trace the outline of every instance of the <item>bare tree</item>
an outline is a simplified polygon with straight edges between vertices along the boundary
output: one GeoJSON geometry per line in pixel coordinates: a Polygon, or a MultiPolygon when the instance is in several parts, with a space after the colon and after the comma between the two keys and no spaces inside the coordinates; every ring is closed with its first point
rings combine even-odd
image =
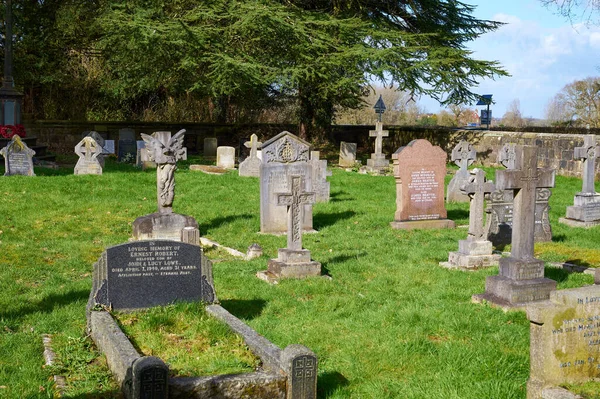
{"type": "Polygon", "coordinates": [[[523,117],[522,118],[522,113],[520,107],[520,101],[518,98],[512,100],[508,105],[506,113],[503,115],[501,123],[506,126],[515,127],[519,128],[525,126],[525,121],[523,117]]]}
{"type": "Polygon", "coordinates": [[[563,124],[567,123],[584,127],[588,126],[596,128],[600,126],[600,77],[588,77],[587,79],[575,81],[566,85],[551,101],[547,107],[546,114],[547,118],[552,122],[563,124]]]}
{"type": "Polygon", "coordinates": [[[587,24],[598,24],[599,20],[598,18],[600,14],[600,1],[596,0],[539,0],[543,5],[552,10],[556,10],[558,14],[570,20],[572,23],[578,20],[584,21],[587,24]]]}

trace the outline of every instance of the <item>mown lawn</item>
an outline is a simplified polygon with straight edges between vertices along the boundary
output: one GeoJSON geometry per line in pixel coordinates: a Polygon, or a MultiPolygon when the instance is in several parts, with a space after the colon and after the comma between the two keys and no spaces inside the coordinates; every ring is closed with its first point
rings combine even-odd
{"type": "MultiPolygon", "coordinates": [[[[254,277],[286,242],[286,238],[259,234],[259,184],[257,178],[240,178],[235,171],[219,177],[186,170],[190,161],[179,166],[174,211],[196,217],[202,235],[243,252],[254,241],[264,247],[264,257],[250,261],[235,260],[219,251],[206,251],[213,260],[216,291],[223,306],[282,348],[295,342],[311,348],[319,358],[318,392],[320,398],[525,398],[525,386],[529,372],[529,327],[524,312],[509,312],[470,303],[471,295],[483,292],[486,276],[497,274],[497,268],[471,272],[451,271],[438,266],[466,235],[467,229],[402,231],[389,228],[395,211],[394,177],[372,177],[335,169],[331,178],[331,202],[314,205],[314,226],[319,233],[305,235],[302,242],[332,279],[287,280],[272,286],[254,277]]],[[[85,307],[91,286],[92,266],[105,247],[128,241],[135,217],[156,211],[155,173],[109,162],[103,176],[74,176],[71,169],[36,169],[37,177],[0,177],[0,398],[53,398],[52,373],[62,372],[68,379],[67,397],[117,397],[117,388],[85,333],[85,307]],[[43,368],[42,334],[52,334],[59,359],[56,367],[43,368]]],[[[195,323],[210,323],[194,329],[209,337],[187,336],[186,347],[203,352],[201,369],[211,372],[252,369],[252,359],[243,364],[211,355],[211,346],[224,346],[244,358],[243,345],[209,320],[196,306],[174,306],[150,316],[136,316],[142,331],[164,332],[178,337],[172,326],[181,324],[185,330],[195,323]],[[207,340],[198,346],[193,340],[207,340]]],[[[554,242],[536,244],[536,256],[550,262],[569,261],[594,267],[600,266],[600,227],[581,231],[558,224],[574,194],[582,188],[579,179],[557,177],[557,186],[550,200],[554,242]]],[[[559,289],[591,284],[594,278],[547,267],[547,276],[558,281],[559,289]]],[[[468,224],[468,204],[449,204],[448,215],[460,225],[468,224]]],[[[185,360],[178,368],[193,374],[185,360]]]]}

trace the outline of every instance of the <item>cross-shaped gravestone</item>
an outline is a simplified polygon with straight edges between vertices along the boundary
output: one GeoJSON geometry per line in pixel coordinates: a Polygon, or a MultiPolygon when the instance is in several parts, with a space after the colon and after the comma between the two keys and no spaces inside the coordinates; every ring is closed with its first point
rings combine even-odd
{"type": "Polygon", "coordinates": [[[97,157],[102,153],[102,147],[92,137],[88,136],[83,138],[80,142],[75,148],[76,154],[87,162],[95,162],[97,157]]]}
{"type": "Polygon", "coordinates": [[[482,240],[486,240],[483,221],[484,209],[484,200],[485,194],[493,192],[495,189],[494,182],[486,181],[485,176],[485,172],[481,169],[474,169],[475,174],[473,179],[465,186],[460,189],[471,197],[469,216],[469,230],[467,239],[479,241],[482,240]]]}
{"type": "Polygon", "coordinates": [[[533,259],[534,247],[536,188],[549,188],[554,187],[554,170],[543,170],[537,168],[537,148],[532,146],[520,146],[515,148],[515,163],[522,166],[519,170],[496,170],[496,185],[499,190],[515,190],[514,198],[511,257],[518,259],[533,259]]]}
{"type": "Polygon", "coordinates": [[[460,171],[466,171],[469,166],[473,163],[476,158],[477,153],[470,143],[465,140],[461,140],[454,148],[451,155],[451,159],[460,169],[460,171]]]}
{"type": "Polygon", "coordinates": [[[380,155],[381,155],[383,151],[382,149],[383,143],[383,137],[388,137],[389,135],[389,131],[387,130],[383,130],[383,125],[381,122],[377,122],[376,125],[376,129],[374,130],[369,131],[370,138],[371,137],[375,137],[375,153],[373,154],[380,155]]]}
{"type": "Polygon", "coordinates": [[[293,250],[302,250],[302,225],[304,209],[304,205],[314,204],[316,200],[316,196],[314,192],[305,192],[303,186],[303,177],[295,174],[290,177],[290,183],[291,191],[287,193],[276,193],[278,206],[288,206],[288,223],[287,248],[293,250]]]}
{"type": "Polygon", "coordinates": [[[259,142],[256,134],[252,134],[250,140],[251,141],[246,141],[244,144],[245,147],[250,149],[250,157],[253,158],[257,157],[257,152],[258,148],[262,145],[262,142],[259,142]]]}
{"type": "Polygon", "coordinates": [[[516,148],[516,144],[512,143],[506,143],[501,149],[499,155],[499,162],[505,167],[509,170],[513,170],[518,168],[519,166],[517,162],[516,148]]]}
{"type": "Polygon", "coordinates": [[[574,158],[577,159],[583,160],[583,165],[582,172],[583,182],[582,193],[595,194],[595,168],[596,158],[600,157],[600,146],[598,146],[594,135],[585,135],[584,139],[584,143],[582,147],[575,147],[574,152],[574,158]]]}

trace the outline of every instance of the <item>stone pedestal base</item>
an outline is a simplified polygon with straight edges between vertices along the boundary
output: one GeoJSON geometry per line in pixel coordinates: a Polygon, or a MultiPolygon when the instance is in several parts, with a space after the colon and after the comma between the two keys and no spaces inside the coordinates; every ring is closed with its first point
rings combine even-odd
{"type": "Polygon", "coordinates": [[[579,193],[574,198],[574,205],[567,207],[566,214],[566,218],[583,222],[589,222],[600,221],[600,194],[596,193],[579,193]]]}
{"type": "Polygon", "coordinates": [[[573,219],[565,218],[559,218],[559,223],[565,224],[566,225],[570,227],[583,228],[589,228],[594,227],[600,225],[600,220],[596,221],[587,222],[573,219]]]}
{"type": "Polygon", "coordinates": [[[299,250],[279,249],[278,258],[269,260],[268,265],[268,269],[257,273],[257,277],[268,282],[272,283],[276,282],[280,279],[287,278],[304,278],[310,276],[321,276],[321,264],[315,261],[311,261],[310,256],[310,251],[305,249],[299,250]]]}
{"type": "MultiPolygon", "coordinates": [[[[525,280],[516,280],[501,276],[491,276],[486,279],[486,289],[485,293],[472,296],[473,302],[478,303],[485,301],[489,302],[492,306],[496,306],[505,309],[525,308],[530,303],[549,299],[550,293],[556,289],[556,281],[545,278],[540,278],[525,280]]],[[[503,260],[507,258],[501,258],[501,265],[503,260]]]]}
{"type": "Polygon", "coordinates": [[[371,153],[371,158],[367,160],[367,167],[370,167],[375,169],[386,168],[390,166],[390,161],[386,159],[384,154],[379,154],[371,153]]]}
{"type": "Polygon", "coordinates": [[[431,220],[426,220],[404,221],[396,221],[389,223],[393,229],[405,229],[409,230],[414,229],[430,229],[455,228],[455,222],[451,220],[447,219],[435,219],[431,220]]]}
{"type": "Polygon", "coordinates": [[[459,252],[450,252],[448,262],[440,262],[440,265],[447,268],[474,269],[499,265],[498,264],[501,255],[492,254],[492,245],[490,241],[479,241],[461,240],[459,243],[459,252]]]}
{"type": "Polygon", "coordinates": [[[139,217],[133,222],[132,227],[134,240],[141,240],[164,239],[179,241],[184,241],[185,237],[192,236],[188,230],[184,233],[184,228],[191,227],[198,230],[198,223],[193,217],[175,213],[164,214],[158,213],[151,214],[139,217]],[[182,234],[185,236],[182,240],[182,234]]]}

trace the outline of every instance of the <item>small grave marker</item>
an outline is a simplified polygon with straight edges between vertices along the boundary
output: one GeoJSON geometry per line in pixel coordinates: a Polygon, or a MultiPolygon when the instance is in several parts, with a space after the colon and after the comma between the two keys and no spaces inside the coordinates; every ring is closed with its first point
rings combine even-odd
{"type": "Polygon", "coordinates": [[[250,149],[250,155],[243,161],[239,165],[239,176],[252,177],[260,177],[260,169],[261,161],[257,155],[258,149],[262,146],[262,142],[258,142],[258,137],[256,134],[252,134],[250,140],[245,142],[244,145],[245,147],[250,149]]]}
{"type": "Polygon", "coordinates": [[[343,142],[343,140],[340,144],[340,151],[338,163],[340,167],[354,167],[356,162],[357,144],[355,143],[343,142]]]}
{"type": "Polygon", "coordinates": [[[4,176],[18,175],[35,176],[33,165],[33,155],[35,155],[35,151],[29,148],[26,143],[22,141],[18,135],[14,135],[11,140],[11,142],[0,150],[0,155],[4,156],[5,164],[5,171],[4,176]]]}
{"type": "Polygon", "coordinates": [[[226,169],[235,169],[235,148],[228,146],[218,146],[217,151],[216,166],[226,169]]]}
{"type": "Polygon", "coordinates": [[[78,161],[74,169],[74,175],[80,175],[88,174],[101,175],[102,173],[102,167],[98,159],[102,153],[102,147],[92,137],[86,136],[75,147],[75,152],[79,157],[78,161]]]}

